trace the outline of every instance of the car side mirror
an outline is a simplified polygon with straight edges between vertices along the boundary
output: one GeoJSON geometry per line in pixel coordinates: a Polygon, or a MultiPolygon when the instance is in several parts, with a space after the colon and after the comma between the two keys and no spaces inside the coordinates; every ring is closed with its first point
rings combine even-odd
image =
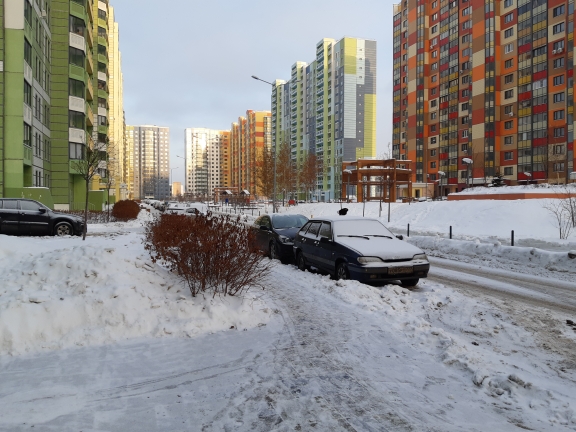
{"type": "Polygon", "coordinates": [[[396,235],[396,238],[400,240],[403,240],[403,235],[396,235]]]}
{"type": "Polygon", "coordinates": [[[261,225],[260,228],[261,231],[269,231],[269,228],[267,226],[261,225]]]}
{"type": "Polygon", "coordinates": [[[325,237],[321,237],[320,239],[320,243],[329,243],[332,241],[329,238],[325,237]]]}
{"type": "Polygon", "coordinates": [[[48,211],[44,208],[39,208],[39,212],[42,214],[46,213],[48,211]]]}

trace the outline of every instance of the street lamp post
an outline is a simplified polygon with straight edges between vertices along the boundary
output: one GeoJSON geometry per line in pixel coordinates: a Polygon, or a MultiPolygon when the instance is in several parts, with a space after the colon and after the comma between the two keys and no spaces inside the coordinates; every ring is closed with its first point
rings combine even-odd
{"type": "Polygon", "coordinates": [[[390,210],[391,205],[390,186],[390,177],[391,176],[387,175],[387,190],[388,208],[388,224],[390,221],[390,210]]]}
{"type": "Polygon", "coordinates": [[[349,202],[349,186],[350,176],[352,173],[353,172],[349,169],[346,169],[342,172],[347,174],[347,179],[346,196],[347,202],[349,202]]]}

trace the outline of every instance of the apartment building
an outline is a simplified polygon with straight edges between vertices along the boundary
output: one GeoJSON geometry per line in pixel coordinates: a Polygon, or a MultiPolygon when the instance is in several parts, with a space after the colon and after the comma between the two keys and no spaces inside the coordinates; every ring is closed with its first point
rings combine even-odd
{"type": "Polygon", "coordinates": [[[196,197],[200,197],[207,198],[213,196],[214,188],[221,186],[221,153],[220,151],[221,143],[226,140],[227,131],[216,130],[204,128],[187,128],[185,131],[185,183],[186,193],[196,197]]]}
{"type": "Polygon", "coordinates": [[[311,63],[297,62],[292,66],[289,81],[275,80],[272,90],[272,115],[271,130],[273,146],[276,152],[284,141],[290,144],[293,162],[296,167],[300,167],[309,152],[317,155],[319,163],[318,189],[321,199],[328,200],[339,194],[342,183],[340,167],[343,161],[354,161],[361,158],[372,158],[376,156],[376,42],[372,40],[345,37],[340,40],[323,39],[316,46],[316,58],[311,63]]]}
{"type": "Polygon", "coordinates": [[[127,152],[132,156],[132,176],[127,179],[128,195],[135,199],[165,199],[171,196],[170,184],[169,151],[170,136],[168,127],[162,127],[151,125],[132,126],[126,125],[126,143],[130,148],[127,152]]]}
{"type": "MultiPolygon", "coordinates": [[[[25,196],[37,199],[59,210],[79,209],[85,206],[85,182],[74,168],[74,162],[84,157],[87,145],[107,154],[109,142],[109,86],[112,80],[109,74],[109,54],[120,62],[117,39],[111,42],[109,30],[109,1],[77,0],[5,0],[0,8],[4,18],[2,30],[2,102],[2,137],[7,139],[0,144],[0,196],[25,196]]],[[[90,208],[99,209],[110,198],[104,196],[103,183],[96,181],[89,196],[90,208]]],[[[99,173],[104,182],[108,177],[107,162],[102,162],[99,173]]],[[[117,100],[121,100],[122,86],[117,87],[117,100]]]]}
{"type": "Polygon", "coordinates": [[[27,197],[37,199],[52,207],[54,203],[49,187],[51,183],[54,159],[52,149],[53,132],[50,124],[52,100],[51,94],[52,46],[52,35],[50,23],[50,1],[29,1],[5,0],[0,8],[2,23],[0,37],[0,197],[27,197]]]}
{"type": "Polygon", "coordinates": [[[394,6],[393,73],[393,154],[395,158],[414,160],[413,186],[433,184],[437,194],[441,186],[445,193],[461,190],[471,184],[484,184],[496,175],[502,175],[511,184],[547,181],[554,183],[565,183],[574,169],[573,132],[573,26],[574,2],[537,0],[431,1],[406,0],[394,6]]]}
{"type": "Polygon", "coordinates": [[[267,111],[261,111],[247,110],[246,116],[239,117],[238,121],[232,124],[230,134],[230,151],[231,159],[229,168],[230,182],[230,186],[243,190],[248,190],[252,196],[263,196],[262,189],[259,180],[259,170],[263,163],[264,151],[266,149],[270,150],[272,145],[271,122],[271,112],[267,111]]]}

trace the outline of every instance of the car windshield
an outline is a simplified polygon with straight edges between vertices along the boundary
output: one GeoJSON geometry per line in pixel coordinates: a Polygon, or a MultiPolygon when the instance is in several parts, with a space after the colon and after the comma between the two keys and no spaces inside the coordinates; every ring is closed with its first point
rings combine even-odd
{"type": "Polygon", "coordinates": [[[305,216],[299,215],[283,215],[272,218],[272,222],[273,228],[277,229],[296,228],[300,228],[309,220],[305,216]]]}
{"type": "Polygon", "coordinates": [[[336,221],[334,224],[334,232],[336,236],[360,236],[364,237],[379,236],[394,238],[394,236],[381,222],[374,220],[351,220],[347,221],[336,221]]]}

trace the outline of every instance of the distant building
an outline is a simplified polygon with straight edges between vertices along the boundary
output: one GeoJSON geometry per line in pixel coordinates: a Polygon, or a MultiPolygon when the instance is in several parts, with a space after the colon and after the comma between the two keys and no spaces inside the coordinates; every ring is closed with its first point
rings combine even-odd
{"type": "Polygon", "coordinates": [[[186,192],[194,197],[200,197],[207,198],[213,196],[214,188],[221,186],[221,164],[220,147],[222,142],[226,142],[226,135],[227,131],[215,130],[204,128],[186,128],[185,133],[185,178],[186,192]]]}
{"type": "Polygon", "coordinates": [[[172,185],[172,196],[177,197],[177,196],[181,196],[183,194],[182,187],[182,183],[180,182],[173,182],[172,185]]]}
{"type": "Polygon", "coordinates": [[[133,199],[142,199],[147,198],[160,199],[164,199],[170,196],[169,177],[169,146],[170,140],[168,127],[162,127],[147,125],[142,126],[126,126],[126,136],[127,142],[132,148],[131,152],[133,160],[133,177],[129,179],[128,188],[132,191],[133,199]]]}
{"type": "Polygon", "coordinates": [[[343,161],[376,157],[376,42],[372,40],[346,37],[340,40],[323,39],[316,46],[316,57],[312,63],[297,62],[292,65],[290,81],[277,80],[272,89],[272,113],[271,136],[276,152],[284,141],[290,144],[294,164],[300,168],[309,152],[317,156],[319,163],[318,190],[325,201],[340,194],[341,182],[341,165],[343,161]]]}

